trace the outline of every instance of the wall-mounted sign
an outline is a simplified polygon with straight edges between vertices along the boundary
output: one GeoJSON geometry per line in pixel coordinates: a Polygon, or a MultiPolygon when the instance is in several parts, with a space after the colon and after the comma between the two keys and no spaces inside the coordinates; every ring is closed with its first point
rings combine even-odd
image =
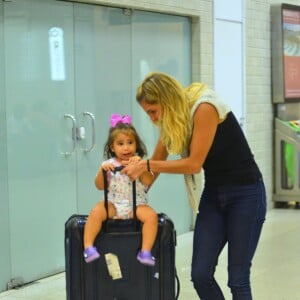
{"type": "Polygon", "coordinates": [[[273,103],[300,102],[300,6],[282,3],[280,4],[275,4],[271,6],[271,38],[272,50],[271,54],[272,60],[272,97],[273,103]]]}
{"type": "Polygon", "coordinates": [[[283,33],[283,43],[284,65],[284,90],[285,98],[300,98],[300,10],[282,9],[283,33]]]}

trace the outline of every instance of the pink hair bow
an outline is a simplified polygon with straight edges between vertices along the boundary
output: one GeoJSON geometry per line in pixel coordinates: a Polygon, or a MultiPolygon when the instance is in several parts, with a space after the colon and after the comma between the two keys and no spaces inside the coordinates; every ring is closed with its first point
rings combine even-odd
{"type": "Polygon", "coordinates": [[[121,123],[126,124],[131,124],[131,116],[127,115],[123,116],[119,114],[112,114],[110,120],[111,127],[115,127],[117,124],[121,122],[121,123]]]}

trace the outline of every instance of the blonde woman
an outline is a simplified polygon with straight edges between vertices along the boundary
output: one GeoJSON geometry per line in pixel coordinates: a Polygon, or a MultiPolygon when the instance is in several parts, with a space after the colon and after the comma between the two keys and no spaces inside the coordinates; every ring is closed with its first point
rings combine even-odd
{"type": "Polygon", "coordinates": [[[139,177],[145,171],[153,172],[156,176],[161,173],[185,174],[188,191],[192,182],[192,175],[204,170],[205,183],[198,210],[194,231],[192,266],[191,278],[200,299],[205,300],[223,300],[224,296],[214,276],[218,258],[224,246],[228,243],[228,283],[234,300],[251,300],[250,270],[253,258],[259,239],[266,212],[266,198],[264,184],[261,173],[255,161],[243,132],[230,108],[218,98],[216,94],[203,83],[194,83],[185,88],[174,78],[167,74],[155,72],[148,75],[138,87],[136,98],[139,104],[159,130],[160,136],[153,154],[151,160],[141,160],[136,165],[130,164],[125,167],[122,172],[126,174],[133,180],[139,177]],[[182,158],[175,160],[166,160],[169,154],[181,154],[182,158]]]}

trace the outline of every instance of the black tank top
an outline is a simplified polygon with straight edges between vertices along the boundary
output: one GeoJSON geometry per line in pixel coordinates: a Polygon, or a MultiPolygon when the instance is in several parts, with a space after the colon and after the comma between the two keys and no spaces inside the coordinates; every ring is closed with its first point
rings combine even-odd
{"type": "Polygon", "coordinates": [[[242,130],[233,113],[229,112],[225,120],[218,125],[214,141],[203,166],[206,184],[221,185],[242,185],[254,183],[262,177],[261,173],[254,159],[247,141],[242,130]]]}

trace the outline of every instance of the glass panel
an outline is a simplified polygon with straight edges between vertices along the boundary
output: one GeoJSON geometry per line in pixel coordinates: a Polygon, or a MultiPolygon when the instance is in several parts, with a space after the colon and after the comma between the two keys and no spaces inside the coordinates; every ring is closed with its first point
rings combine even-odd
{"type": "MultiPolygon", "coordinates": [[[[156,143],[157,137],[157,130],[151,123],[147,116],[135,102],[135,92],[138,85],[148,72],[156,70],[162,71],[170,74],[174,76],[184,85],[188,85],[191,81],[191,26],[189,18],[155,13],[134,11],[132,25],[132,60],[133,76],[132,87],[134,94],[132,98],[134,119],[139,123],[138,129],[148,148],[149,156],[150,156],[156,143]]],[[[179,234],[191,230],[192,221],[191,210],[189,206],[185,189],[183,175],[170,175],[162,174],[151,188],[150,192],[150,202],[157,211],[162,211],[168,214],[175,222],[176,229],[179,234]]],[[[169,157],[175,159],[178,157],[169,157]]]]}
{"type": "MultiPolygon", "coordinates": [[[[0,223],[1,249],[0,264],[1,268],[0,275],[0,291],[6,289],[7,278],[11,278],[10,273],[11,267],[10,269],[11,261],[10,263],[9,230],[9,223],[8,214],[9,210],[8,205],[8,185],[7,162],[7,154],[6,131],[5,102],[4,68],[0,68],[0,223]],[[3,245],[7,245],[4,248],[3,245]]],[[[0,65],[3,66],[4,64],[4,51],[3,38],[4,40],[3,31],[3,2],[0,2],[0,65]]]]}
{"type": "Polygon", "coordinates": [[[74,112],[73,38],[73,8],[71,3],[52,1],[29,0],[23,1],[5,2],[5,40],[6,100],[9,195],[10,227],[12,267],[12,277],[22,277],[27,282],[60,270],[64,269],[63,225],[70,213],[76,211],[75,178],[75,155],[66,156],[61,153],[71,151],[73,143],[71,134],[72,128],[71,119],[65,119],[64,114],[74,112]]]}

